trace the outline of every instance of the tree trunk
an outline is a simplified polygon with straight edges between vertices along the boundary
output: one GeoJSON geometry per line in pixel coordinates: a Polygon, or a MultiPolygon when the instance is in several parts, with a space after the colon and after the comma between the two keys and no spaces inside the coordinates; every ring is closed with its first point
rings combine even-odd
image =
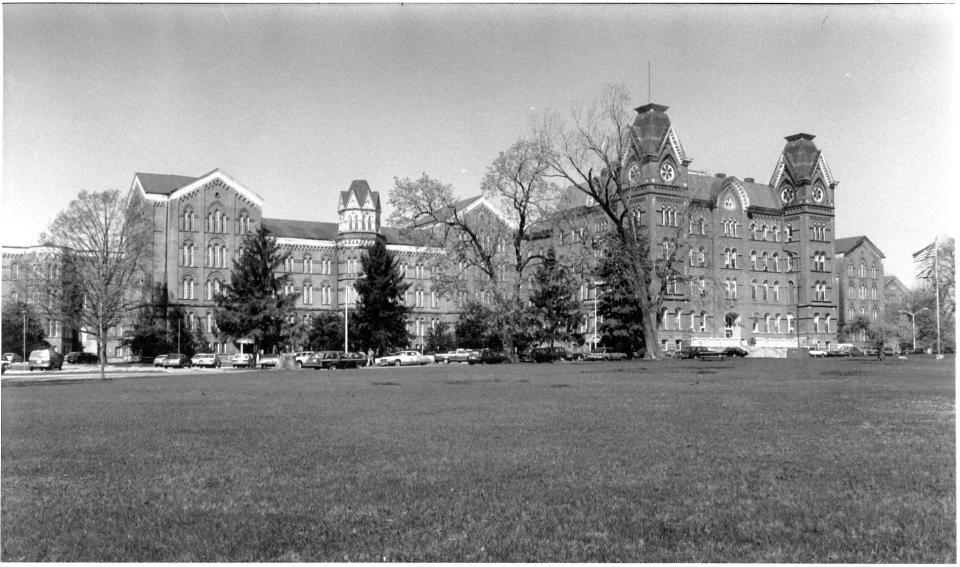
{"type": "Polygon", "coordinates": [[[654,359],[662,358],[662,354],[658,337],[657,328],[656,313],[649,309],[644,309],[643,331],[645,347],[647,358],[654,359]]]}

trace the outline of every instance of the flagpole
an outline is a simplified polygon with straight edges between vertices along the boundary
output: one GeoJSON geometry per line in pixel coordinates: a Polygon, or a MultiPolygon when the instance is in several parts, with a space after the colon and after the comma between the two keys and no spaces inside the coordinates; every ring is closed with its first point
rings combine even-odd
{"type": "Polygon", "coordinates": [[[943,355],[941,351],[940,317],[939,284],[938,239],[938,235],[935,235],[934,248],[934,270],[936,310],[937,340],[937,360],[943,359],[943,355]]]}

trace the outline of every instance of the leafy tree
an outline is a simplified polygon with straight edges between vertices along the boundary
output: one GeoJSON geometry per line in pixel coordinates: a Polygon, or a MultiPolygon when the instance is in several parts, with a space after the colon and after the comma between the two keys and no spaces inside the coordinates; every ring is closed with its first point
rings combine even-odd
{"type": "Polygon", "coordinates": [[[43,327],[36,311],[32,306],[25,302],[8,300],[3,303],[2,310],[2,353],[10,352],[20,354],[26,360],[31,350],[37,349],[48,348],[49,344],[45,339],[45,333],[43,327]],[[24,353],[24,343],[27,347],[24,353]]]}
{"type": "Polygon", "coordinates": [[[658,320],[660,309],[670,288],[687,277],[682,270],[683,259],[689,246],[689,239],[682,230],[688,220],[689,210],[678,211],[675,231],[666,237],[666,246],[654,252],[649,242],[649,231],[637,223],[637,205],[629,200],[631,184],[623,168],[623,158],[632,152],[637,134],[630,122],[628,107],[629,94],[623,85],[609,85],[592,107],[574,110],[570,122],[566,123],[556,114],[548,114],[534,132],[534,137],[552,149],[548,154],[550,175],[571,185],[572,189],[588,197],[596,208],[610,222],[611,240],[608,249],[620,255],[624,262],[624,278],[640,309],[645,349],[649,358],[658,358],[662,355],[658,335],[658,320]]]}
{"type": "Polygon", "coordinates": [[[404,296],[410,284],[404,282],[394,255],[388,250],[384,242],[379,239],[367,249],[361,260],[362,275],[354,284],[358,296],[356,313],[352,318],[356,325],[358,338],[357,342],[364,351],[371,348],[379,355],[389,350],[404,347],[409,343],[409,335],[406,329],[406,322],[410,309],[405,305],[404,296]]]}
{"type": "Polygon", "coordinates": [[[127,319],[130,313],[141,307],[143,300],[140,280],[144,273],[143,265],[151,238],[138,208],[127,204],[127,199],[118,190],[100,192],[81,191],[65,210],[57,215],[41,239],[60,250],[63,269],[50,270],[45,283],[49,316],[62,321],[64,327],[81,329],[96,338],[101,370],[101,378],[105,378],[106,346],[108,333],[127,319]]]}
{"type": "Polygon", "coordinates": [[[254,341],[254,351],[262,350],[271,351],[283,341],[285,327],[294,307],[295,296],[284,294],[284,286],[289,277],[279,269],[288,256],[281,251],[275,239],[266,228],[261,227],[256,231],[249,234],[243,239],[241,257],[234,261],[229,283],[222,287],[223,292],[218,296],[215,312],[216,323],[221,332],[236,339],[249,338],[254,341]]]}
{"type": "Polygon", "coordinates": [[[530,297],[534,314],[542,324],[540,338],[549,342],[551,346],[556,342],[575,342],[581,337],[576,331],[581,315],[572,277],[567,269],[557,261],[554,249],[550,248],[545,258],[535,273],[534,290],[530,297]]]}
{"type": "MultiPolygon", "coordinates": [[[[342,348],[344,340],[343,325],[343,318],[340,314],[333,312],[320,312],[313,320],[313,324],[308,333],[310,349],[317,350],[338,350],[342,348]]],[[[351,319],[351,328],[355,322],[351,319]]]]}
{"type": "Polygon", "coordinates": [[[429,329],[426,338],[426,347],[429,351],[436,352],[446,352],[453,348],[455,344],[455,340],[449,331],[446,323],[441,322],[429,329]]]}
{"type": "Polygon", "coordinates": [[[469,301],[463,306],[456,327],[456,345],[460,348],[470,348],[474,349],[489,348],[498,350],[502,348],[499,331],[496,327],[496,318],[493,312],[489,307],[478,301],[469,301]]]}
{"type": "Polygon", "coordinates": [[[190,323],[181,307],[170,304],[166,285],[159,284],[155,295],[157,299],[154,303],[141,309],[135,320],[131,336],[123,341],[124,346],[128,346],[132,352],[145,360],[161,354],[178,352],[191,356],[206,349],[206,342],[200,330],[190,330],[190,323]]]}
{"type": "Polygon", "coordinates": [[[940,321],[939,330],[940,352],[955,352],[955,239],[949,238],[937,239],[937,251],[935,261],[932,257],[924,265],[918,279],[921,285],[919,289],[922,299],[923,307],[929,307],[929,324],[920,327],[921,320],[918,315],[918,343],[923,336],[923,342],[929,344],[934,352],[938,352],[937,343],[937,325],[936,318],[938,306],[940,321]]]}

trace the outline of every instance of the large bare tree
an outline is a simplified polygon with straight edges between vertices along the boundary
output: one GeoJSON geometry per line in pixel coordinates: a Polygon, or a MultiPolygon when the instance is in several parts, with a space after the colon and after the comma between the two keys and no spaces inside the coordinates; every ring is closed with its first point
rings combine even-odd
{"type": "Polygon", "coordinates": [[[504,348],[513,356],[514,334],[526,325],[521,321],[523,284],[541,258],[533,249],[532,241],[542,227],[541,222],[552,214],[558,188],[546,178],[550,165],[546,148],[538,141],[518,141],[496,157],[489,167],[482,183],[481,193],[494,209],[472,207],[474,200],[456,200],[452,186],[433,179],[425,174],[418,180],[397,179],[389,200],[393,210],[390,222],[396,226],[409,227],[408,235],[423,246],[442,248],[446,253],[433,256],[433,281],[438,290],[449,296],[466,292],[471,287],[486,297],[493,310],[504,348]]]}
{"type": "Polygon", "coordinates": [[[629,94],[623,85],[609,85],[592,105],[575,107],[567,120],[556,113],[548,113],[534,128],[534,137],[542,147],[548,147],[549,174],[590,199],[592,207],[599,209],[610,222],[609,231],[605,244],[608,254],[616,254],[622,265],[623,281],[628,283],[643,315],[642,328],[648,358],[658,358],[662,355],[658,338],[659,311],[666,297],[686,276],[681,266],[688,249],[689,240],[683,229],[687,223],[685,212],[679,212],[672,224],[678,228],[666,245],[653,248],[646,227],[641,226],[638,207],[631,201],[630,184],[623,172],[624,161],[631,151],[634,140],[628,104],[629,94]]]}
{"type": "Polygon", "coordinates": [[[108,333],[124,322],[130,313],[143,306],[142,279],[144,272],[142,264],[149,244],[149,235],[138,208],[128,205],[127,199],[117,189],[100,192],[81,191],[65,210],[59,213],[41,237],[42,241],[59,249],[61,269],[50,271],[45,284],[47,296],[46,307],[52,317],[59,318],[65,326],[75,327],[96,338],[101,378],[105,377],[106,348],[108,333]]]}

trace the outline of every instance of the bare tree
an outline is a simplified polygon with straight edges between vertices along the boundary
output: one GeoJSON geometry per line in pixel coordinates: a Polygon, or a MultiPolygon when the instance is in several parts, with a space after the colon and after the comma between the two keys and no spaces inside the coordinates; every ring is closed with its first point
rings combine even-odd
{"type": "Polygon", "coordinates": [[[430,178],[425,174],[418,180],[397,179],[389,200],[394,210],[391,224],[409,228],[407,234],[421,245],[442,248],[446,253],[434,255],[432,272],[435,287],[448,296],[466,292],[470,288],[487,298],[493,309],[504,347],[513,356],[514,334],[526,326],[520,321],[523,285],[532,269],[540,260],[540,254],[533,251],[532,244],[541,222],[552,214],[558,188],[546,178],[550,165],[547,149],[538,141],[519,141],[497,156],[488,169],[481,186],[482,195],[491,207],[476,207],[477,199],[455,200],[452,187],[430,178]]]}
{"type": "Polygon", "coordinates": [[[137,208],[128,206],[127,200],[118,190],[100,192],[81,191],[65,210],[59,213],[41,239],[59,249],[62,270],[52,271],[46,281],[47,309],[62,320],[65,326],[75,327],[96,337],[101,378],[105,378],[106,347],[108,333],[122,323],[130,313],[142,306],[142,264],[150,240],[137,208]]]}
{"type": "Polygon", "coordinates": [[[589,198],[591,206],[600,211],[611,223],[606,244],[609,253],[616,254],[621,261],[624,281],[628,283],[643,315],[642,328],[648,356],[655,359],[661,356],[657,330],[659,311],[669,291],[688,278],[682,268],[689,240],[683,230],[687,220],[685,212],[679,212],[671,225],[677,227],[675,236],[667,239],[667,244],[656,250],[650,241],[648,227],[641,226],[640,210],[632,197],[631,185],[623,170],[625,161],[633,150],[635,139],[628,109],[629,95],[623,85],[608,85],[601,96],[592,106],[574,108],[568,122],[555,113],[545,115],[543,121],[534,127],[534,138],[549,148],[549,174],[570,185],[572,189],[589,198]]]}

